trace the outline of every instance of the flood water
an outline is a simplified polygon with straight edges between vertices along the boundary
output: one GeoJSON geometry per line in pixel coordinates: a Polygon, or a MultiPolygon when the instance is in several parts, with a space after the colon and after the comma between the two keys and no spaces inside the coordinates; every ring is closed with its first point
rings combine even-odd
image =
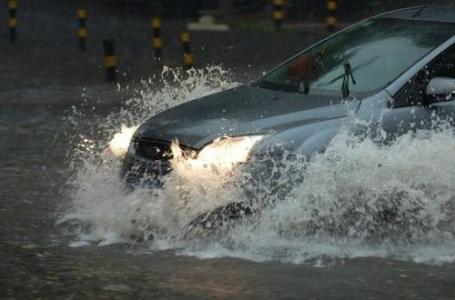
{"type": "MultiPolygon", "coordinates": [[[[322,155],[307,167],[310,180],[281,204],[264,213],[257,222],[242,224],[216,236],[181,240],[175,237],[187,217],[227,199],[214,199],[221,194],[239,197],[235,184],[207,190],[201,195],[190,190],[189,205],[180,210],[177,185],[171,186],[158,195],[145,191],[125,192],[118,175],[120,162],[108,156],[104,149],[113,134],[119,131],[122,125],[136,126],[149,115],[192,98],[237,85],[216,75],[196,75],[194,79],[163,87],[160,91],[143,90],[127,104],[119,104],[103,94],[98,95],[98,100],[74,107],[71,103],[55,104],[53,91],[41,95],[50,98],[37,103],[6,105],[0,107],[0,298],[13,299],[41,298],[77,299],[81,298],[132,299],[160,298],[165,299],[371,299],[382,298],[404,299],[455,299],[455,242],[450,209],[440,211],[430,204],[449,205],[453,199],[452,183],[455,167],[453,133],[441,132],[428,139],[404,138],[397,145],[384,149],[365,142],[345,151],[340,149],[343,139],[334,144],[327,155],[337,155],[337,161],[329,161],[322,155]],[[375,208],[376,199],[397,198],[391,191],[398,191],[404,210],[411,212],[416,198],[421,211],[409,217],[423,221],[382,230],[384,224],[366,220],[369,212],[365,210],[355,233],[346,229],[344,236],[322,228],[317,235],[311,235],[296,224],[321,221],[308,214],[303,206],[330,212],[331,204],[342,212],[356,202],[348,201],[359,185],[366,187],[358,201],[363,201],[375,208]],[[138,241],[134,236],[153,234],[154,240],[138,241]],[[370,172],[381,160],[387,171],[370,172]],[[316,195],[320,203],[310,201],[316,195]],[[357,158],[355,165],[347,158],[357,158]],[[372,226],[378,235],[370,234],[372,226]]],[[[332,219],[341,227],[345,226],[340,217],[332,219]]],[[[67,90],[68,97],[74,98],[74,90],[67,90]]]]}

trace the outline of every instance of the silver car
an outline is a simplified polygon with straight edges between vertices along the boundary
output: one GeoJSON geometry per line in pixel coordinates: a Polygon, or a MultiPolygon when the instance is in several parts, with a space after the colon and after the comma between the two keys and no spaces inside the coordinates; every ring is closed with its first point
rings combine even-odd
{"type": "MultiPolygon", "coordinates": [[[[182,153],[190,155],[193,160],[211,160],[216,164],[227,165],[231,168],[240,168],[256,157],[278,157],[284,152],[306,157],[325,150],[351,113],[357,119],[368,121],[370,129],[381,126],[390,139],[413,130],[430,128],[435,118],[451,119],[455,112],[455,100],[452,96],[455,89],[455,6],[451,5],[442,6],[431,5],[423,7],[413,7],[390,12],[367,19],[331,36],[308,48],[286,61],[255,82],[201,98],[170,109],[151,118],[139,127],[135,133],[124,161],[123,174],[131,185],[139,184],[146,173],[149,177],[148,185],[161,186],[161,177],[172,171],[171,160],[175,154],[171,150],[172,140],[178,140],[182,153]]],[[[233,203],[228,211],[235,217],[239,211],[252,212],[241,204],[233,203]]]]}

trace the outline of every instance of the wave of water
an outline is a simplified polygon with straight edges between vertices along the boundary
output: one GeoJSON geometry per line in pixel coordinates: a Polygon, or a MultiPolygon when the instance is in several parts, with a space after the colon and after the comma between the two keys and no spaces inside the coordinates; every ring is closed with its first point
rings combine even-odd
{"type": "MultiPolygon", "coordinates": [[[[370,256],[396,258],[428,263],[455,262],[455,184],[455,139],[453,130],[445,128],[435,131],[404,135],[391,144],[384,145],[372,139],[358,139],[349,134],[348,126],[333,140],[325,153],[316,155],[308,161],[296,160],[279,163],[281,170],[255,185],[255,197],[261,201],[267,198],[272,188],[282,185],[292,186],[276,205],[266,208],[256,215],[217,230],[207,232],[199,228],[188,230],[188,224],[203,213],[229,203],[250,200],[251,177],[241,171],[227,176],[215,176],[209,170],[190,177],[177,170],[185,166],[175,165],[176,171],[165,179],[165,188],[159,190],[137,189],[132,192],[125,188],[119,176],[121,162],[110,155],[105,147],[113,135],[120,130],[122,124],[135,127],[151,116],[174,105],[237,85],[227,79],[227,74],[222,68],[214,67],[182,76],[168,69],[161,79],[162,85],[158,90],[145,90],[140,96],[125,103],[124,108],[104,118],[92,120],[91,132],[79,132],[81,137],[71,154],[70,176],[68,192],[71,204],[61,217],[60,223],[72,224],[72,232],[78,236],[74,244],[96,243],[102,245],[115,242],[131,242],[139,239],[152,249],[179,249],[179,253],[204,257],[234,256],[255,260],[276,260],[299,263],[370,256]]],[[[70,125],[80,128],[81,115],[76,110],[67,118],[70,125]]]]}

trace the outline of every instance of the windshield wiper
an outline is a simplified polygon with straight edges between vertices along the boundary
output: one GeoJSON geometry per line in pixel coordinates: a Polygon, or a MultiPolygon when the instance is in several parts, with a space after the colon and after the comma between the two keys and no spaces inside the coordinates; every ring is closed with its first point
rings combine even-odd
{"type": "Polygon", "coordinates": [[[353,75],[352,68],[349,62],[346,62],[343,64],[344,68],[344,72],[343,76],[342,85],[341,89],[343,98],[346,98],[350,96],[349,81],[350,79],[355,86],[356,82],[356,81],[353,75]]]}
{"type": "Polygon", "coordinates": [[[415,18],[420,15],[420,13],[431,5],[434,4],[432,3],[436,1],[434,0],[432,0],[430,1],[426,4],[421,7],[412,17],[413,18],[415,18]]]}

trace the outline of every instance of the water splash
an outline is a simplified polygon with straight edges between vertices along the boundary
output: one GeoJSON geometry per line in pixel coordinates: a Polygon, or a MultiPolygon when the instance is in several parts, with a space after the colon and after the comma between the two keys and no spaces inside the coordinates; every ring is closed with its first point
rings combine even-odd
{"type": "Polygon", "coordinates": [[[111,141],[110,141],[108,145],[108,149],[113,156],[119,158],[119,159],[123,158],[127,154],[130,142],[132,137],[138,126],[127,127],[126,125],[122,124],[121,129],[121,131],[115,134],[114,135],[111,141]]]}
{"type": "Polygon", "coordinates": [[[121,161],[112,156],[107,146],[117,134],[121,134],[122,128],[134,128],[150,117],[162,111],[190,100],[233,87],[239,84],[229,80],[227,72],[221,67],[214,66],[201,70],[182,71],[165,68],[160,77],[144,82],[144,88],[140,91],[139,96],[126,101],[123,107],[105,117],[85,116],[84,111],[74,107],[71,113],[67,116],[68,132],[78,134],[73,148],[69,154],[69,168],[71,175],[68,181],[68,195],[71,200],[70,207],[66,209],[59,222],[71,225],[72,232],[79,232],[81,238],[104,243],[107,235],[111,241],[129,239],[132,235],[146,238],[150,231],[157,236],[161,233],[165,236],[174,232],[198,213],[215,207],[218,203],[209,201],[199,201],[191,207],[187,205],[183,208],[187,194],[201,194],[203,189],[199,188],[188,190],[174,178],[169,178],[169,188],[163,191],[137,190],[131,194],[119,176],[121,161]],[[117,240],[111,237],[118,236],[117,240]]]}
{"type": "Polygon", "coordinates": [[[235,228],[228,239],[245,253],[255,256],[278,257],[276,252],[284,251],[286,261],[300,262],[321,257],[336,257],[389,256],[397,258],[430,262],[454,260],[455,254],[448,256],[447,251],[455,243],[455,188],[452,183],[455,178],[455,137],[451,129],[436,132],[404,135],[390,146],[381,145],[370,139],[359,140],[345,132],[340,133],[332,142],[325,153],[316,155],[306,163],[304,173],[305,180],[288,196],[275,207],[265,211],[254,225],[248,224],[235,228]],[[439,256],[439,251],[446,253],[439,256]]]}
{"type": "MultiPolygon", "coordinates": [[[[185,172],[173,172],[163,180],[165,188],[159,190],[137,189],[132,192],[125,188],[119,176],[121,162],[109,155],[105,145],[123,125],[136,126],[151,116],[174,105],[237,85],[228,80],[223,69],[215,67],[210,69],[196,71],[183,78],[174,72],[166,70],[158,90],[145,89],[140,97],[129,100],[121,110],[103,119],[95,120],[96,134],[82,135],[71,155],[73,163],[69,166],[73,174],[69,182],[71,206],[62,216],[61,222],[74,224],[80,240],[102,244],[141,239],[151,241],[145,245],[154,249],[177,248],[181,253],[203,257],[233,256],[256,260],[274,259],[296,263],[370,256],[390,257],[428,263],[454,262],[455,228],[455,140],[453,130],[448,128],[404,135],[391,144],[378,143],[375,139],[360,139],[349,134],[349,123],[331,143],[325,153],[316,155],[309,160],[294,158],[281,161],[257,161],[256,165],[274,164],[273,172],[260,179],[240,170],[222,175],[211,172],[198,172],[198,176],[185,176],[185,172]],[[207,231],[187,226],[198,216],[224,205],[243,201],[254,204],[263,201],[276,203],[254,215],[219,230],[207,231]]],[[[77,125],[77,114],[72,114],[72,122],[77,125]]],[[[176,165],[176,169],[185,167],[185,163],[176,165]]]]}

